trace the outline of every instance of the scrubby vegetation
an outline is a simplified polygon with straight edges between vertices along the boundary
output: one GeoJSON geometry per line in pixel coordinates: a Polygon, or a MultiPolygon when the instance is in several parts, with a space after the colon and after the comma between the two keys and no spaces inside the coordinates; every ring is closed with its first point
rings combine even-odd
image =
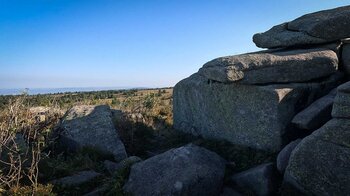
{"type": "Polygon", "coordinates": [[[123,194],[122,188],[128,176],[130,168],[126,168],[112,175],[107,172],[102,163],[106,160],[114,161],[112,156],[90,148],[84,148],[77,152],[71,153],[61,151],[55,144],[55,136],[54,131],[64,113],[73,105],[84,104],[107,104],[112,108],[115,125],[123,141],[129,156],[135,155],[145,159],[170,149],[192,142],[216,152],[229,161],[228,174],[244,170],[260,163],[273,159],[274,155],[259,152],[224,142],[210,141],[184,134],[172,128],[172,88],[158,89],[89,92],[42,95],[0,96],[0,151],[1,155],[0,188],[2,195],[78,195],[92,191],[96,188],[102,186],[106,195],[119,195],[123,194]],[[94,170],[104,175],[97,180],[81,187],[66,188],[52,185],[52,180],[71,175],[83,170],[94,170]]]}

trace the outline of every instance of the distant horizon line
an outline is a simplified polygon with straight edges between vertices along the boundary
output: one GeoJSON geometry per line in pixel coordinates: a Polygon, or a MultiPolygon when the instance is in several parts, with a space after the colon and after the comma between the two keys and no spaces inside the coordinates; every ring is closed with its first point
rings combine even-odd
{"type": "Polygon", "coordinates": [[[67,87],[37,88],[0,88],[0,95],[17,95],[21,94],[27,90],[25,89],[28,89],[28,93],[29,95],[48,94],[62,93],[79,92],[88,92],[99,91],[118,90],[122,90],[143,89],[147,89],[168,88],[173,88],[171,87],[129,87],[125,86],[123,87],[67,87]]]}

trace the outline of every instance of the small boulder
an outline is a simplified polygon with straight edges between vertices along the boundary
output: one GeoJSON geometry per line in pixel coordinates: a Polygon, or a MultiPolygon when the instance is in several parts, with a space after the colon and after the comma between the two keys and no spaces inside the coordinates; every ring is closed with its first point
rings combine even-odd
{"type": "Polygon", "coordinates": [[[95,179],[102,176],[102,174],[96,172],[91,170],[92,171],[83,171],[76,174],[58,179],[52,181],[53,184],[68,187],[79,186],[90,182],[95,179]]]}
{"type": "Polygon", "coordinates": [[[277,170],[282,174],[284,173],[289,161],[290,156],[292,152],[295,148],[301,141],[301,139],[298,139],[291,142],[283,148],[280,152],[277,157],[277,170]]]}
{"type": "Polygon", "coordinates": [[[179,148],[173,149],[150,158],[144,161],[137,163],[132,166],[128,182],[125,184],[124,188],[125,192],[130,193],[136,196],[161,195],[219,195],[220,193],[225,171],[225,160],[215,153],[208,150],[207,149],[190,144],[179,148]]]}
{"type": "Polygon", "coordinates": [[[256,195],[272,195],[276,192],[278,184],[278,175],[276,171],[275,166],[273,163],[266,163],[250,169],[237,174],[233,175],[230,180],[232,184],[232,186],[239,188],[237,189],[245,190],[249,190],[253,191],[256,195]]]}
{"type": "Polygon", "coordinates": [[[60,141],[62,145],[69,150],[75,150],[82,147],[88,146],[96,148],[104,152],[113,154],[117,161],[125,159],[127,157],[124,145],[120,139],[117,132],[114,127],[111,116],[111,111],[109,107],[105,105],[95,106],[82,105],[80,106],[75,106],[68,111],[65,115],[60,125],[62,131],[60,133],[60,141]]]}
{"type": "Polygon", "coordinates": [[[314,49],[285,50],[267,51],[230,56],[217,58],[203,65],[203,66],[199,71],[200,74],[211,80],[227,83],[234,82],[239,82],[245,84],[259,84],[274,83],[297,82],[303,82],[327,76],[335,72],[338,66],[338,58],[336,53],[330,49],[320,48],[316,48],[314,49]]]}
{"type": "Polygon", "coordinates": [[[300,129],[311,130],[315,130],[319,128],[327,122],[332,118],[331,114],[332,110],[333,102],[336,95],[336,89],[334,89],[327,95],[318,99],[305,109],[297,114],[293,119],[291,123],[300,129]]]}

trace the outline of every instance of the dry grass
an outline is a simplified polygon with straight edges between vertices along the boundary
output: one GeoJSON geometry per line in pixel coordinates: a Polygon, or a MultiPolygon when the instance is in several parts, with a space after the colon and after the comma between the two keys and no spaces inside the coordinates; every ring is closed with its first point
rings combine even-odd
{"type": "Polygon", "coordinates": [[[26,95],[18,96],[14,99],[10,101],[8,105],[0,113],[0,162],[1,166],[0,177],[0,185],[3,190],[11,190],[11,194],[16,194],[16,190],[24,190],[19,187],[27,186],[31,187],[33,196],[40,188],[41,191],[43,186],[39,185],[39,163],[42,157],[48,155],[42,151],[49,145],[49,136],[54,127],[57,123],[62,114],[57,108],[49,110],[43,114],[37,114],[30,111],[30,107],[26,103],[26,95]]]}

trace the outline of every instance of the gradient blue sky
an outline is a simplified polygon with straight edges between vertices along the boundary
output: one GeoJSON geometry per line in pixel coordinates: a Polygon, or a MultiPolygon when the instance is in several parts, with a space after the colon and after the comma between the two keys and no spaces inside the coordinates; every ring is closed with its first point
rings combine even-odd
{"type": "Polygon", "coordinates": [[[288,1],[274,0],[239,1],[217,0],[155,0],[151,1],[111,0],[0,0],[0,88],[26,88],[89,87],[109,86],[114,87],[156,87],[173,86],[177,82],[195,72],[206,62],[216,57],[258,50],[252,42],[252,35],[257,32],[262,32],[279,23],[291,20],[306,13],[350,4],[350,0],[292,0],[288,1]]]}

